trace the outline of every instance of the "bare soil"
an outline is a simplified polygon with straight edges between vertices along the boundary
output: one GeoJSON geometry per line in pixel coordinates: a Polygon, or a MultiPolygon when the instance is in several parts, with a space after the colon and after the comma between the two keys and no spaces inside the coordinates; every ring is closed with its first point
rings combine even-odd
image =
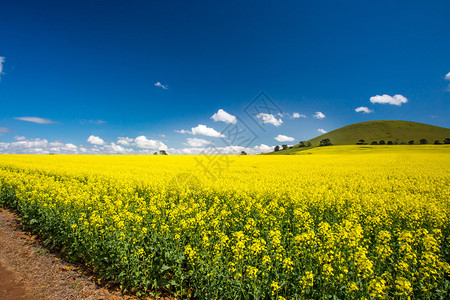
{"type": "Polygon", "coordinates": [[[124,295],[113,285],[98,281],[93,274],[89,274],[83,267],[75,264],[68,263],[59,253],[50,251],[34,236],[23,230],[17,214],[9,210],[0,208],[0,299],[5,300],[64,299],[137,299],[136,297],[124,295]]]}

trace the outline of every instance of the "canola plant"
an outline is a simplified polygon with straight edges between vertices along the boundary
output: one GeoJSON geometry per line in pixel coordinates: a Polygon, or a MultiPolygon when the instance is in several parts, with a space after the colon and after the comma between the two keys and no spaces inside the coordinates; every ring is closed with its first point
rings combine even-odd
{"type": "Polygon", "coordinates": [[[57,248],[72,260],[83,262],[101,277],[116,281],[126,290],[141,294],[164,290],[176,295],[206,299],[327,299],[333,296],[340,299],[439,299],[449,297],[450,291],[450,148],[442,146],[385,146],[376,151],[364,151],[355,146],[339,146],[301,152],[307,155],[273,156],[128,156],[0,155],[0,204],[18,210],[25,227],[43,237],[50,246],[57,248]]]}

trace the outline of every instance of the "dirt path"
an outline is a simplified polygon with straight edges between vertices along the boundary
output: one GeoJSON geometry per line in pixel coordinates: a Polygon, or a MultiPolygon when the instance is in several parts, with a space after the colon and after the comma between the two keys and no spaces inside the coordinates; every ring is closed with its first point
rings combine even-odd
{"type": "Polygon", "coordinates": [[[34,237],[23,231],[17,215],[8,210],[0,208],[0,299],[5,300],[63,299],[134,299],[131,297],[122,295],[119,291],[106,288],[97,284],[94,277],[83,273],[83,270],[75,265],[66,262],[56,253],[51,253],[34,237]]]}
{"type": "Polygon", "coordinates": [[[10,272],[0,263],[0,299],[9,300],[17,299],[18,300],[26,300],[31,299],[26,293],[22,286],[15,282],[14,275],[10,272]]]}

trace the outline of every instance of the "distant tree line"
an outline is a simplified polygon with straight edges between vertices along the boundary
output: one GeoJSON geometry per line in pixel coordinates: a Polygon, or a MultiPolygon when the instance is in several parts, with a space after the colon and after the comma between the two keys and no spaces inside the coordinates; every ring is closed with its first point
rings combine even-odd
{"type": "MultiPolygon", "coordinates": [[[[390,145],[405,144],[414,145],[416,141],[412,140],[408,141],[410,142],[400,142],[399,144],[398,139],[394,142],[390,140],[386,142],[385,140],[375,141],[373,141],[369,144],[373,145],[390,145]]],[[[437,145],[439,144],[450,144],[450,138],[446,138],[443,143],[442,143],[438,140],[437,140],[433,143],[437,145]]],[[[368,144],[364,139],[360,139],[356,144],[357,145],[366,145],[368,144]]],[[[419,144],[425,145],[423,144],[428,144],[428,140],[426,139],[421,139],[419,140],[419,144]]]]}
{"type": "MultiPolygon", "coordinates": [[[[274,147],[274,151],[276,152],[281,150],[292,149],[294,148],[294,146],[289,146],[285,144],[281,145],[278,145],[274,147]]],[[[312,146],[311,142],[307,141],[300,141],[298,145],[296,147],[301,148],[306,147],[310,147],[312,146]]],[[[332,145],[330,140],[328,139],[323,139],[319,144],[319,146],[325,146],[332,145]]]]}
{"type": "Polygon", "coordinates": [[[274,151],[277,152],[275,151],[285,150],[289,148],[294,148],[292,147],[287,146],[289,145],[283,144],[282,146],[281,144],[281,149],[279,145],[275,146],[274,151]]]}
{"type": "Polygon", "coordinates": [[[311,143],[307,141],[300,141],[300,143],[298,145],[299,148],[304,147],[311,147],[311,143]]]}
{"type": "MultiPolygon", "coordinates": [[[[396,145],[400,144],[402,145],[407,144],[412,145],[416,144],[414,140],[410,140],[409,142],[398,142],[398,139],[394,140],[396,141],[388,140],[387,142],[384,140],[377,141],[373,141],[369,144],[372,145],[396,145]]],[[[283,144],[285,145],[279,145],[275,146],[274,151],[276,152],[281,150],[285,150],[289,148],[291,149],[295,147],[291,146],[290,146],[283,144]]],[[[333,144],[329,138],[326,138],[321,140],[318,146],[329,146],[333,144]]],[[[310,147],[312,146],[310,142],[308,141],[300,141],[300,142],[297,147],[299,148],[306,147],[310,147]]],[[[439,140],[437,140],[433,143],[436,145],[443,144],[450,144],[450,138],[445,138],[442,144],[439,140]]],[[[364,139],[360,139],[356,144],[357,145],[368,145],[368,144],[364,139]]],[[[428,144],[428,140],[426,139],[420,139],[418,144],[428,144]]]]}

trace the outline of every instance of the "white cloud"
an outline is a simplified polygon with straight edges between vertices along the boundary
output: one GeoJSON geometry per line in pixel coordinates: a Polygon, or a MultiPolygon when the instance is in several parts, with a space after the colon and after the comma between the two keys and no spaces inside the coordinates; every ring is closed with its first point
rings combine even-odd
{"type": "Polygon", "coordinates": [[[261,119],[262,120],[264,124],[271,124],[277,127],[278,127],[284,122],[280,119],[276,119],[274,115],[273,114],[259,113],[258,115],[257,113],[257,118],[261,119]]]}
{"type": "Polygon", "coordinates": [[[200,123],[197,127],[193,127],[190,132],[194,135],[198,135],[196,134],[203,135],[213,137],[225,137],[224,135],[220,133],[213,129],[201,124],[200,123]]]}
{"type": "Polygon", "coordinates": [[[76,145],[69,143],[65,144],[59,141],[53,142],[49,142],[45,139],[35,138],[37,139],[28,139],[24,137],[19,137],[15,137],[16,142],[8,143],[0,143],[0,153],[13,153],[22,154],[26,153],[31,154],[47,154],[51,153],[66,154],[74,154],[78,152],[78,148],[76,145]]]}
{"type": "Polygon", "coordinates": [[[273,151],[274,147],[275,146],[270,146],[263,144],[262,144],[258,146],[254,146],[253,149],[255,151],[255,155],[256,154],[262,153],[269,152],[273,151]]]}
{"type": "Polygon", "coordinates": [[[60,151],[65,151],[71,153],[69,152],[77,153],[78,151],[78,147],[76,145],[69,143],[67,143],[63,145],[60,149],[60,151]]]}
{"type": "Polygon", "coordinates": [[[407,98],[401,95],[396,95],[392,96],[385,94],[383,95],[377,95],[370,98],[370,102],[374,104],[377,103],[383,104],[387,104],[401,106],[401,104],[406,103],[408,102],[407,98]]]}
{"type": "Polygon", "coordinates": [[[125,148],[114,143],[101,145],[95,145],[90,148],[80,145],[78,146],[71,143],[66,143],[59,141],[54,141],[50,142],[47,140],[38,138],[32,139],[20,136],[15,137],[16,142],[8,143],[0,143],[0,153],[35,154],[47,154],[51,153],[58,154],[145,154],[140,151],[136,151],[132,149],[125,148]]]}
{"type": "Polygon", "coordinates": [[[211,142],[203,139],[195,138],[187,138],[187,140],[185,144],[190,146],[193,147],[202,147],[213,143],[211,142]]]}
{"type": "Polygon", "coordinates": [[[84,154],[100,154],[102,155],[107,154],[105,155],[112,154],[144,154],[139,151],[133,150],[135,149],[125,148],[117,144],[113,143],[103,145],[99,147],[98,146],[94,146],[94,148],[91,148],[79,147],[79,153],[84,154]]]}
{"type": "Polygon", "coordinates": [[[193,155],[204,154],[209,155],[213,154],[230,155],[240,155],[241,151],[245,151],[246,153],[251,155],[274,151],[273,150],[274,146],[270,146],[263,144],[259,145],[252,147],[235,146],[217,147],[198,147],[175,149],[171,148],[166,151],[170,154],[179,155],[193,155]]]}
{"type": "Polygon", "coordinates": [[[176,133],[187,134],[192,134],[192,132],[191,131],[182,129],[183,130],[175,130],[176,133]]]}
{"type": "MultiPolygon", "coordinates": [[[[450,72],[446,74],[444,78],[446,80],[450,81],[450,72]]],[[[449,84],[446,90],[449,91],[450,91],[450,84],[449,84]]]]}
{"type": "Polygon", "coordinates": [[[306,115],[295,112],[294,112],[292,116],[292,118],[296,119],[297,118],[306,118],[306,115]]]}
{"type": "Polygon", "coordinates": [[[450,72],[446,74],[444,78],[445,80],[449,80],[450,82],[450,72]]]}
{"type": "Polygon", "coordinates": [[[53,120],[43,118],[35,117],[16,117],[13,119],[24,121],[41,124],[47,124],[56,123],[52,121],[53,120]]]}
{"type": "Polygon", "coordinates": [[[132,142],[133,144],[134,139],[126,137],[118,137],[117,139],[117,143],[121,145],[127,146],[131,146],[132,142]]]}
{"type": "Polygon", "coordinates": [[[95,145],[102,145],[104,144],[104,140],[99,137],[92,135],[87,139],[87,143],[88,142],[95,145]]]}
{"type": "Polygon", "coordinates": [[[366,107],[361,106],[361,107],[356,108],[355,111],[358,112],[362,112],[366,114],[372,113],[374,111],[366,107]]]}
{"type": "Polygon", "coordinates": [[[222,109],[220,109],[210,118],[212,119],[217,122],[217,121],[221,121],[226,123],[229,124],[235,124],[237,121],[236,117],[228,113],[222,109]]]}
{"type": "Polygon", "coordinates": [[[0,134],[5,133],[9,133],[11,130],[8,128],[4,127],[0,127],[0,134]]]}
{"type": "Polygon", "coordinates": [[[322,119],[326,118],[325,114],[324,114],[321,112],[317,112],[312,116],[317,119],[322,119]]]}
{"type": "Polygon", "coordinates": [[[157,140],[150,140],[148,139],[144,136],[140,136],[136,138],[135,137],[134,143],[133,145],[140,148],[150,149],[157,150],[167,150],[168,147],[163,143],[157,140]]]}
{"type": "Polygon", "coordinates": [[[284,135],[280,134],[274,139],[280,142],[291,142],[295,140],[293,137],[291,137],[284,135]]]}
{"type": "Polygon", "coordinates": [[[167,85],[163,85],[162,83],[158,81],[158,83],[157,81],[154,85],[157,87],[159,87],[165,90],[169,89],[168,88],[168,87],[167,85]]]}
{"type": "Polygon", "coordinates": [[[319,128],[318,130],[317,128],[317,131],[323,134],[327,133],[327,131],[323,129],[319,128]]]}
{"type": "Polygon", "coordinates": [[[108,145],[104,145],[101,149],[102,152],[106,154],[133,154],[134,151],[132,149],[128,149],[114,143],[112,143],[108,145]]]}
{"type": "Polygon", "coordinates": [[[3,73],[3,64],[5,61],[5,57],[0,56],[0,77],[3,73]]]}
{"type": "Polygon", "coordinates": [[[243,150],[249,154],[259,154],[263,152],[269,152],[273,150],[273,146],[263,144],[252,147],[235,146],[217,147],[193,147],[177,149],[172,148],[168,149],[164,144],[159,141],[148,140],[146,137],[142,136],[135,139],[132,146],[136,146],[140,145],[139,149],[127,148],[114,143],[99,145],[95,145],[88,147],[81,145],[77,146],[71,143],[65,143],[61,141],[55,141],[49,142],[49,140],[37,138],[33,139],[22,137],[17,137],[15,142],[8,143],[0,142],[0,153],[37,154],[47,154],[51,153],[58,154],[90,154],[94,155],[121,154],[144,155],[150,155],[159,150],[167,150],[169,155],[204,154],[212,154],[239,155],[243,150]]]}

